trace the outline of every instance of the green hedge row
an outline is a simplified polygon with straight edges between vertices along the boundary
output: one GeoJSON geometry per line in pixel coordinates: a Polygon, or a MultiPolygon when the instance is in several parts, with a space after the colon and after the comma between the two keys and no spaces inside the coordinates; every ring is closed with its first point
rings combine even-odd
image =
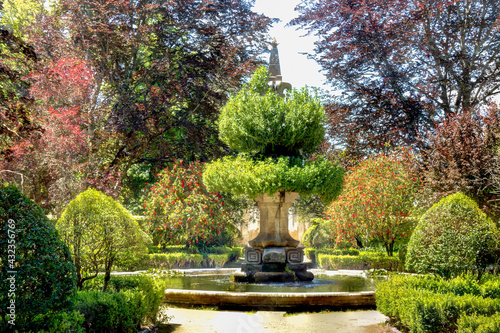
{"type": "Polygon", "coordinates": [[[318,266],[324,269],[333,270],[345,269],[346,270],[359,270],[382,269],[389,271],[402,271],[404,268],[404,264],[400,261],[398,257],[391,257],[378,253],[361,253],[357,256],[347,255],[335,255],[321,254],[321,253],[317,255],[317,262],[318,266]]]}
{"type": "Polygon", "coordinates": [[[242,254],[242,249],[239,247],[230,248],[224,247],[219,247],[217,248],[212,248],[211,253],[197,254],[191,254],[183,252],[171,253],[152,253],[140,256],[126,266],[121,268],[128,270],[135,270],[156,268],[161,269],[186,268],[213,267],[222,267],[227,263],[238,259],[242,254]]]}
{"type": "Polygon", "coordinates": [[[305,256],[311,260],[314,265],[318,264],[317,263],[317,256],[318,254],[322,254],[337,255],[337,256],[344,255],[348,255],[355,256],[360,254],[360,251],[356,249],[350,249],[340,250],[332,248],[326,248],[318,249],[309,247],[305,247],[304,252],[305,256]]]}
{"type": "Polygon", "coordinates": [[[68,312],[51,313],[37,319],[42,323],[39,332],[72,332],[76,333],[111,332],[137,332],[141,323],[153,322],[158,319],[159,310],[164,297],[165,283],[159,279],[155,279],[147,275],[136,275],[132,276],[112,276],[109,285],[109,291],[105,293],[101,292],[103,281],[103,275],[88,281],[84,284],[85,290],[77,292],[73,299],[73,310],[68,312]]]}
{"type": "Polygon", "coordinates": [[[378,310],[409,331],[417,333],[431,332],[499,332],[500,319],[497,314],[500,310],[500,302],[499,293],[500,279],[489,277],[479,283],[472,277],[462,277],[446,281],[438,277],[398,276],[392,276],[387,281],[381,282],[377,285],[376,297],[378,310]]]}

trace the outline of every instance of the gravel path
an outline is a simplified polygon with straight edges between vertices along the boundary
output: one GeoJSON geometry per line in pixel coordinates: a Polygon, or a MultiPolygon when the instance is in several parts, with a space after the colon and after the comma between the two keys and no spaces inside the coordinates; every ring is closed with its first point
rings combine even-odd
{"type": "Polygon", "coordinates": [[[173,317],[168,324],[160,326],[159,333],[186,333],[190,332],[203,333],[321,333],[375,333],[398,332],[382,324],[388,319],[378,311],[333,312],[329,313],[307,313],[288,316],[284,316],[285,312],[260,311],[253,313],[221,311],[198,310],[175,308],[167,308],[167,314],[173,317]]]}

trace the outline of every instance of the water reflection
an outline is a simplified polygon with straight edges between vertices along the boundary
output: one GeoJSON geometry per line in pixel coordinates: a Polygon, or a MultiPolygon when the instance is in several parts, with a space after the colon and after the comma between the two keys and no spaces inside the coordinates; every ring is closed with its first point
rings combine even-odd
{"type": "Polygon", "coordinates": [[[336,275],[335,276],[318,274],[313,281],[305,282],[273,283],[238,283],[230,281],[230,275],[200,275],[190,276],[190,275],[167,278],[167,289],[173,289],[196,290],[224,291],[237,292],[348,292],[371,291],[375,290],[375,286],[379,279],[367,278],[354,276],[336,275]]]}

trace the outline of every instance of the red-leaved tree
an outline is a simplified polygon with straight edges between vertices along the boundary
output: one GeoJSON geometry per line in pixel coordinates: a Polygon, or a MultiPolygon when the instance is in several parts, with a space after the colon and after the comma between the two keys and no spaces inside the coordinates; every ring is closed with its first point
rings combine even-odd
{"type": "Polygon", "coordinates": [[[431,132],[422,139],[425,145],[421,155],[421,167],[426,187],[433,191],[436,195],[435,201],[444,196],[457,192],[462,192],[476,201],[483,210],[496,216],[500,215],[500,206],[498,202],[498,167],[498,147],[500,143],[500,112],[497,105],[491,105],[487,108],[480,111],[467,112],[451,117],[436,127],[435,132],[431,132]]]}

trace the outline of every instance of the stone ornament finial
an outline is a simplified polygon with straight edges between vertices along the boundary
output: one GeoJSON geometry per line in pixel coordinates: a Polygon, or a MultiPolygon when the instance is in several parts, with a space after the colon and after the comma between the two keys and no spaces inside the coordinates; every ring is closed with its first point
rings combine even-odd
{"type": "Polygon", "coordinates": [[[277,49],[278,43],[275,37],[270,43],[271,47],[271,51],[268,70],[269,72],[269,84],[277,94],[283,97],[285,89],[291,90],[292,87],[290,83],[282,82],[282,77],[281,73],[279,57],[278,48],[277,49]]]}

